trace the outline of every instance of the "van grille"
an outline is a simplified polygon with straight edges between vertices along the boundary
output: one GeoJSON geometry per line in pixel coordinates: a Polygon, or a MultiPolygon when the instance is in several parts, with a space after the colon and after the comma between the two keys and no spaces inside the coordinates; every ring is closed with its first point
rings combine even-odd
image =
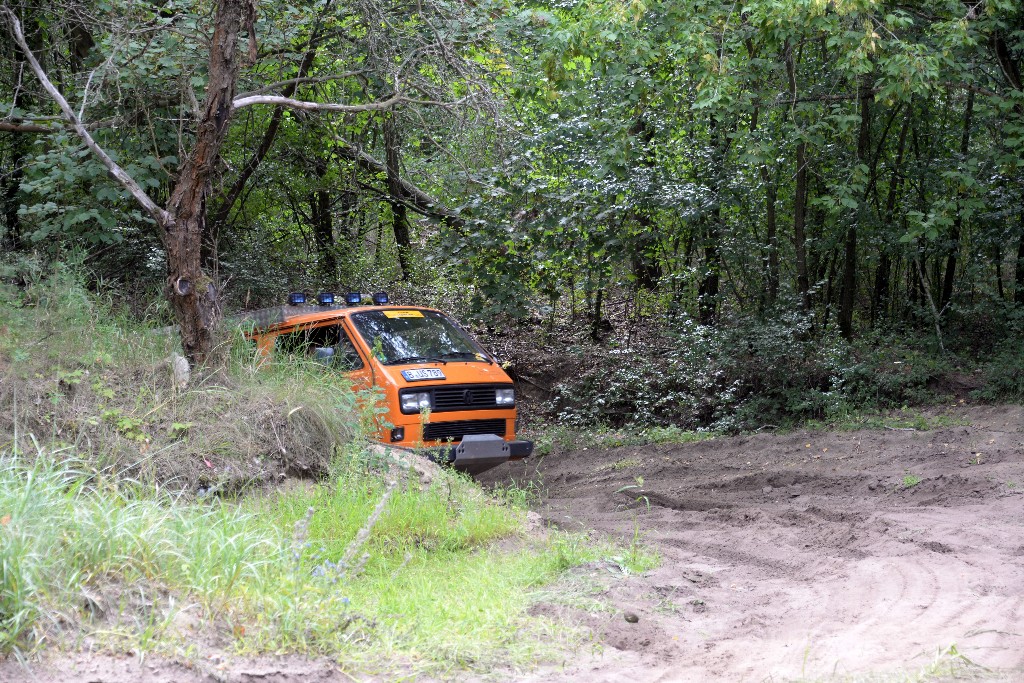
{"type": "Polygon", "coordinates": [[[466,435],[494,434],[504,437],[506,430],[506,419],[490,419],[488,420],[471,420],[431,423],[424,426],[423,435],[423,441],[444,440],[460,441],[466,435]]]}
{"type": "Polygon", "coordinates": [[[432,411],[447,411],[471,409],[496,408],[495,392],[498,387],[497,385],[473,385],[471,386],[449,386],[435,387],[431,390],[433,394],[432,411]]]}

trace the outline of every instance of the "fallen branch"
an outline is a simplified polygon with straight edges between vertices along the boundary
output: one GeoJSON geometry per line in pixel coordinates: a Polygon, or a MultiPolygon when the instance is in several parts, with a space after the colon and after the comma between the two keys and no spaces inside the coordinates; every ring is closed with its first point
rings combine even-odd
{"type": "MultiPolygon", "coordinates": [[[[931,294],[931,288],[930,283],[921,265],[920,258],[915,256],[914,261],[921,285],[934,317],[934,326],[939,347],[944,356],[946,352],[944,346],[941,328],[941,319],[942,313],[937,309],[933,298],[931,294]]],[[[946,311],[944,306],[943,311],[946,311]]]]}
{"type": "Polygon", "coordinates": [[[367,541],[373,528],[379,519],[397,485],[397,480],[390,482],[384,494],[375,507],[373,511],[347,548],[344,555],[337,565],[343,568],[348,578],[352,578],[357,575],[365,565],[370,555],[364,554],[355,565],[351,564],[356,554],[367,541]]]}

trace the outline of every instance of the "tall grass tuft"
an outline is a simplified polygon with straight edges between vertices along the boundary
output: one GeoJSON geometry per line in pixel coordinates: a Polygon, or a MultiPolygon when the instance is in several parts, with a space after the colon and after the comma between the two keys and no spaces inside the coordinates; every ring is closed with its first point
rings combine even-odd
{"type": "Polygon", "coordinates": [[[395,485],[366,472],[353,471],[328,485],[298,487],[232,503],[213,498],[198,502],[144,485],[107,478],[67,452],[37,452],[30,462],[9,452],[0,454],[0,653],[78,642],[85,636],[114,647],[172,651],[204,633],[245,652],[299,652],[324,654],[377,668],[390,658],[417,662],[417,667],[483,666],[487,663],[525,664],[569,637],[550,621],[525,616],[533,593],[568,568],[608,553],[591,543],[553,533],[546,541],[521,535],[523,512],[484,496],[477,486],[461,476],[442,476],[426,491],[412,483],[395,485]]]}
{"type": "Polygon", "coordinates": [[[122,596],[129,586],[141,589],[140,595],[172,589],[196,602],[196,607],[211,613],[264,584],[267,572],[282,552],[280,533],[234,507],[216,500],[200,505],[190,505],[172,495],[112,481],[96,475],[86,463],[69,459],[59,463],[52,454],[40,452],[31,465],[7,453],[0,460],[0,651],[60,640],[63,630],[79,628],[83,620],[108,617],[116,621],[133,620],[154,605],[123,605],[122,596]]]}
{"type": "Polygon", "coordinates": [[[183,389],[173,382],[169,359],[179,350],[177,336],[133,318],[111,300],[86,290],[79,274],[58,265],[48,272],[34,272],[26,287],[17,288],[0,280],[0,447],[32,454],[32,437],[50,449],[70,448],[93,466],[142,481],[176,489],[232,492],[293,476],[317,477],[327,473],[334,450],[359,434],[363,417],[357,397],[343,377],[311,362],[265,362],[237,329],[225,329],[216,364],[193,370],[191,383],[183,389]]]}

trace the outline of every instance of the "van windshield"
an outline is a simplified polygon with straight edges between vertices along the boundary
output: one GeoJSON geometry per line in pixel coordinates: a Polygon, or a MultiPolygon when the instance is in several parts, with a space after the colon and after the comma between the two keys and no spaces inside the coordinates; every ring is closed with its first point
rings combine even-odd
{"type": "Polygon", "coordinates": [[[388,365],[433,362],[492,362],[483,349],[447,317],[434,311],[410,309],[406,310],[381,310],[353,313],[350,318],[356,329],[378,360],[388,365]]]}

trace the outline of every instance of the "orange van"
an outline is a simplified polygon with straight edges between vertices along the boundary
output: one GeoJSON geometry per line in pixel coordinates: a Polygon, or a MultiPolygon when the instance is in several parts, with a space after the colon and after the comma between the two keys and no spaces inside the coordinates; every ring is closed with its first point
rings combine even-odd
{"type": "Polygon", "coordinates": [[[476,474],[504,462],[528,457],[534,448],[532,442],[515,438],[517,412],[513,382],[500,366],[456,321],[437,310],[422,307],[389,305],[387,294],[379,292],[366,301],[361,293],[349,293],[340,301],[331,293],[319,294],[315,302],[308,302],[304,294],[291,293],[288,305],[244,314],[241,318],[252,326],[246,337],[256,342],[259,353],[265,357],[281,354],[300,354],[348,376],[356,390],[378,387],[385,404],[376,438],[384,444],[423,451],[433,460],[476,474]]]}

